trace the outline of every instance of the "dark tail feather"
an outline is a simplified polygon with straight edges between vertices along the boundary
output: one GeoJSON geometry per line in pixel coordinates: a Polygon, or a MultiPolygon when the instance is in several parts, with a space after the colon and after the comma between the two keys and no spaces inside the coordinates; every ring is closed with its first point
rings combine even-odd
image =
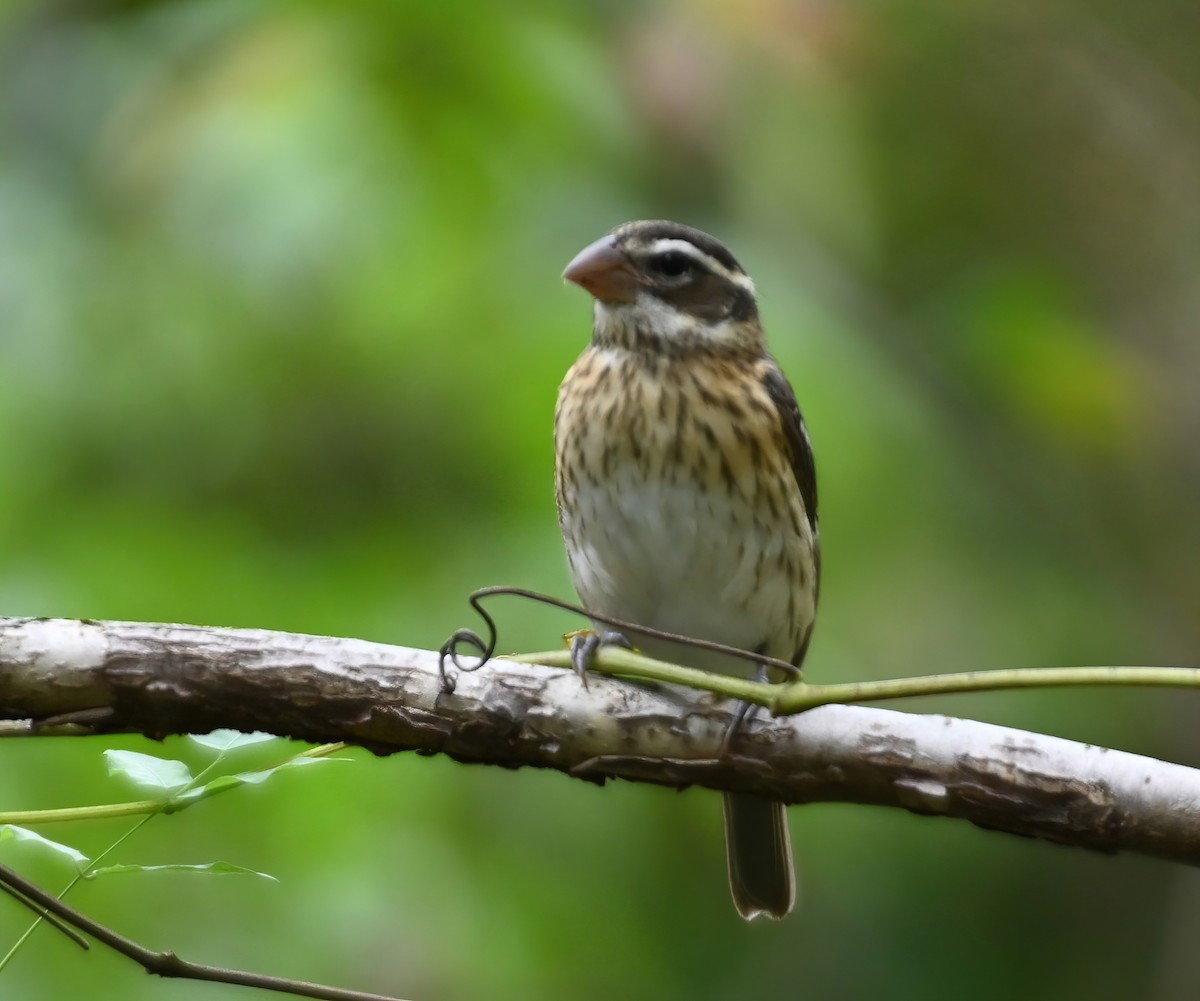
{"type": "Polygon", "coordinates": [[[795,885],[789,832],[784,804],[747,794],[725,793],[724,798],[724,814],[729,881],[734,903],[740,915],[747,920],[763,915],[777,919],[785,917],[792,909],[795,899],[795,885]]]}

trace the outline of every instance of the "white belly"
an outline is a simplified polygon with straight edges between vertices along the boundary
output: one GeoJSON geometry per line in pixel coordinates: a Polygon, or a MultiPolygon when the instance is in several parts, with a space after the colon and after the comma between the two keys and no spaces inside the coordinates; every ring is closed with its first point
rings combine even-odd
{"type": "MultiPolygon", "coordinates": [[[[760,567],[777,567],[784,537],[721,491],[703,492],[693,483],[645,483],[624,469],[603,489],[580,489],[574,512],[564,512],[564,532],[578,541],[571,549],[571,567],[577,591],[588,609],[660,629],[752,650],[764,645],[774,647],[774,638],[787,630],[788,592],[797,583],[780,573],[762,573],[760,567]]],[[[652,655],[681,660],[680,652],[637,636],[637,645],[652,655]]],[[[691,650],[685,659],[696,666],[721,666],[691,650]]]]}

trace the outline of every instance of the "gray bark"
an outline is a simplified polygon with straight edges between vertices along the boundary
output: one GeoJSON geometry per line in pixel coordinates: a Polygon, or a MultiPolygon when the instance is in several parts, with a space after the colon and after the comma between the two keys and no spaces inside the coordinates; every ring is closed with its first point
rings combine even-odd
{"type": "Polygon", "coordinates": [[[762,711],[745,724],[724,754],[720,745],[735,705],[705,693],[591,675],[587,689],[571,672],[496,659],[477,672],[459,674],[453,694],[441,692],[434,652],[352,640],[265,631],[138,623],[0,618],[0,721],[0,732],[9,734],[138,732],[153,737],[223,728],[260,730],[313,742],[347,741],[383,754],[406,750],[445,754],[461,762],[550,768],[596,782],[609,778],[756,793],[790,803],[833,801],[874,804],[967,820],[982,827],[1108,852],[1127,851],[1200,864],[1200,770],[1067,740],[955,718],[852,706],[825,706],[779,720],[762,711]]]}

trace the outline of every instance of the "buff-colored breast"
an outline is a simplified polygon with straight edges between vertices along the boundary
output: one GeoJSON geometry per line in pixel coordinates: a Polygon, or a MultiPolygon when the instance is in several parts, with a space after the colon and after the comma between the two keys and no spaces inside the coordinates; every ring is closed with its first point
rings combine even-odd
{"type": "MultiPolygon", "coordinates": [[[[639,623],[789,659],[799,650],[815,615],[815,539],[794,474],[779,415],[762,383],[761,361],[720,358],[669,358],[640,355],[620,349],[592,347],[573,365],[560,390],[556,419],[557,497],[561,524],[575,587],[587,608],[639,623]]],[[[730,666],[690,651],[684,654],[634,637],[647,653],[718,669],[730,666]]]]}

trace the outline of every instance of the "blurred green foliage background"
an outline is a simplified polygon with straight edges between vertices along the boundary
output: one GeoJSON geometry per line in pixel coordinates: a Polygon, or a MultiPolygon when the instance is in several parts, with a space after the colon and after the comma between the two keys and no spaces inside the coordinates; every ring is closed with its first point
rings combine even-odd
{"type": "MultiPolygon", "coordinates": [[[[552,504],[551,417],[557,383],[590,334],[590,304],[557,276],[578,248],[626,218],[670,217],[708,229],[731,245],[758,282],[769,336],[801,399],[818,452],[826,575],[809,676],[829,681],[1015,665],[1200,662],[1200,59],[1200,6],[1175,0],[945,0],[554,3],[50,0],[4,8],[0,25],[0,613],[260,626],[434,647],[471,618],[463,598],[474,587],[503,581],[570,595],[552,504]]],[[[780,926],[743,926],[726,897],[717,797],[623,784],[600,789],[560,777],[353,752],[350,762],[297,773],[154,823],[121,849],[119,861],[230,861],[274,873],[282,882],[162,874],[84,885],[72,900],[145,944],[196,959],[420,999],[641,998],[1194,998],[1200,983],[1200,878],[1164,862],[1094,856],[888,811],[822,805],[791,810],[803,895],[797,914],[780,926]]],[[[1194,695],[1127,691],[995,695],[913,704],[1200,765],[1194,695]]],[[[242,998],[243,989],[152,980],[126,962],[41,932],[4,975],[4,997],[242,998]]],[[[14,740],[0,745],[0,811],[115,801],[130,795],[103,777],[102,740],[14,740]]],[[[545,649],[576,622],[511,604],[500,611],[506,648],[545,649]]],[[[115,822],[44,831],[95,853],[129,826],[115,822]]],[[[0,948],[27,924],[25,912],[0,900],[0,948]]],[[[182,742],[125,740],[119,746],[183,755],[182,742]]],[[[30,867],[55,887],[67,874],[30,867]]]]}

